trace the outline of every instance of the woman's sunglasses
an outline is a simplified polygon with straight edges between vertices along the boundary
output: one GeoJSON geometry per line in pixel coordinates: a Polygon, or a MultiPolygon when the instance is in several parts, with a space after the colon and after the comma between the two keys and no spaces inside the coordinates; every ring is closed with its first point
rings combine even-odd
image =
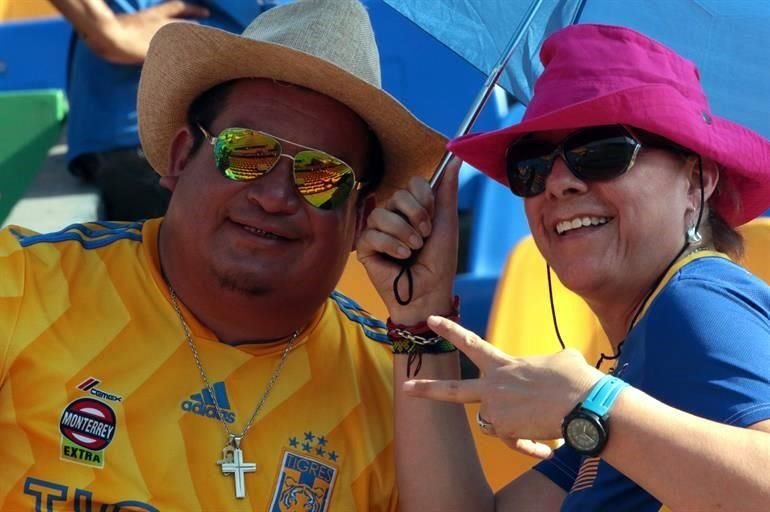
{"type": "Polygon", "coordinates": [[[329,210],[337,208],[345,203],[354,188],[359,187],[354,171],[347,163],[322,151],[295,143],[266,133],[245,128],[226,128],[216,137],[209,134],[202,126],[198,125],[207,140],[213,146],[216,166],[225,177],[234,181],[250,181],[263,176],[271,171],[283,156],[292,160],[293,170],[293,181],[299,193],[310,205],[323,210],[329,210]],[[281,143],[293,145],[303,149],[293,155],[284,153],[281,143]]]}
{"type": "Polygon", "coordinates": [[[587,182],[608,180],[620,176],[632,167],[642,145],[636,136],[622,125],[592,127],[574,132],[557,145],[537,140],[527,136],[511,144],[506,153],[507,174],[511,190],[516,196],[527,197],[536,196],[544,191],[547,177],[551,172],[554,161],[557,157],[561,157],[573,175],[583,181],[587,182]]]}

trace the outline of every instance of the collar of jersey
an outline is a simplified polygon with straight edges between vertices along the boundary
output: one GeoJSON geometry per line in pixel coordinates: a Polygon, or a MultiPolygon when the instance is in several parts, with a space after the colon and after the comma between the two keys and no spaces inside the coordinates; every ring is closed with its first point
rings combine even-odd
{"type": "Polygon", "coordinates": [[[713,250],[702,250],[692,253],[676,261],[669,269],[650,297],[646,302],[644,308],[638,317],[632,328],[641,321],[644,316],[656,297],[679,270],[689,263],[698,259],[709,257],[716,257],[731,260],[726,254],[713,250]]]}

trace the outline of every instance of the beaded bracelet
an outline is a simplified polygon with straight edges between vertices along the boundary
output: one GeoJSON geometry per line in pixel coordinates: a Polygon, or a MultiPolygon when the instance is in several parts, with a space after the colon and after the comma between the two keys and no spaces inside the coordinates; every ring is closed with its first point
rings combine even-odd
{"type": "MultiPolygon", "coordinates": [[[[391,319],[387,319],[388,336],[392,343],[392,350],[394,354],[408,354],[407,377],[411,377],[411,368],[413,363],[417,363],[414,374],[416,376],[421,368],[422,362],[422,354],[436,354],[453,352],[457,350],[453,344],[431,330],[425,321],[416,325],[406,326],[393,323],[391,319]]],[[[459,297],[455,296],[452,305],[452,311],[444,317],[454,321],[459,321],[459,297]]]]}

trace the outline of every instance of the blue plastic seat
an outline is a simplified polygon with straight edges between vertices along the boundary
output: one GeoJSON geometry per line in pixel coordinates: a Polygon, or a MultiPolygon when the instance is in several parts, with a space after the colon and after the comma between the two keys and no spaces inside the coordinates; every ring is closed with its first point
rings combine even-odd
{"type": "Polygon", "coordinates": [[[465,182],[460,192],[460,214],[471,216],[465,241],[466,247],[461,249],[465,255],[465,271],[457,275],[455,282],[455,292],[462,298],[462,322],[464,326],[482,335],[486,332],[486,326],[496,286],[510,249],[522,238],[530,232],[523,210],[523,203],[514,197],[506,187],[469,168],[465,173],[472,173],[476,175],[465,182]]]}
{"type": "MultiPolygon", "coordinates": [[[[462,267],[455,281],[455,293],[461,297],[462,303],[461,321],[464,326],[483,336],[487,329],[487,324],[497,284],[509,253],[514,246],[530,232],[523,208],[522,200],[514,196],[507,187],[489,178],[470,166],[464,165],[461,169],[459,195],[459,210],[467,225],[460,231],[466,236],[461,236],[462,267]]],[[[523,107],[518,105],[501,121],[500,126],[507,126],[518,122],[523,112],[523,107]]]]}
{"type": "Polygon", "coordinates": [[[66,89],[67,59],[70,39],[72,32],[70,25],[62,18],[59,17],[0,22],[0,90],[7,91],[50,89],[66,89]]]}
{"type": "Polygon", "coordinates": [[[23,195],[36,176],[50,148],[58,139],[67,110],[67,103],[62,90],[37,90],[13,92],[0,92],[0,138],[3,142],[0,146],[0,223],[2,223],[15,204],[23,195]]]}
{"type": "Polygon", "coordinates": [[[36,18],[27,20],[5,21],[0,23],[0,133],[3,144],[0,152],[0,223],[4,219],[35,177],[50,148],[57,140],[67,111],[67,103],[63,90],[66,86],[67,53],[72,32],[69,24],[62,18],[36,18]]]}

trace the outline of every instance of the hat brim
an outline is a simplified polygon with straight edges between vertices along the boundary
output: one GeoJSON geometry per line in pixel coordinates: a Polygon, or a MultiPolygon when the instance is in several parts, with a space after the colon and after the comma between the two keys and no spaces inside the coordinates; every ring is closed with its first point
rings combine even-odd
{"type": "Polygon", "coordinates": [[[185,125],[188,108],[194,99],[215,85],[239,78],[268,78],[305,87],[333,98],[357,113],[377,136],[382,147],[384,160],[384,178],[375,192],[378,203],[383,202],[396,190],[403,187],[412,175],[427,177],[433,173],[445,150],[446,138],[420,121],[393,97],[381,89],[318,57],[277,44],[253,40],[221,30],[192,23],[178,22],[162,27],[152,40],[140,79],[137,110],[140,139],[148,161],[160,175],[168,173],[170,143],[177,130],[185,125]]]}
{"type": "Polygon", "coordinates": [[[702,156],[718,163],[723,169],[719,179],[726,182],[726,189],[736,192],[733,196],[728,194],[715,198],[715,208],[730,226],[738,226],[758,216],[770,207],[770,180],[767,173],[770,168],[770,142],[760,135],[736,123],[697,110],[676,90],[666,85],[654,84],[621,90],[562,108],[537,117],[527,118],[519,124],[491,132],[467,135],[451,141],[448,146],[454,154],[494,179],[508,186],[505,165],[505,155],[510,144],[522,135],[529,133],[581,128],[600,125],[625,124],[662,136],[702,156]],[[690,122],[681,122],[689,116],[690,122]]]}

